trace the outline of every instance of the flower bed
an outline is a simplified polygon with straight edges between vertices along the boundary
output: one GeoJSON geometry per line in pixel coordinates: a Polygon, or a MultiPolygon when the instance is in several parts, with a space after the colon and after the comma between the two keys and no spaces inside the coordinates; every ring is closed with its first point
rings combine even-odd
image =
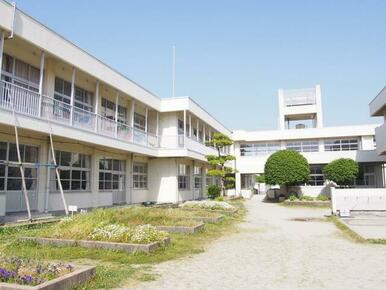
{"type": "Polygon", "coordinates": [[[204,200],[202,201],[188,201],[180,205],[181,208],[186,209],[202,209],[211,210],[230,211],[234,211],[236,208],[228,203],[227,202],[208,200],[204,200]]]}
{"type": "Polygon", "coordinates": [[[11,289],[69,289],[89,279],[95,275],[95,266],[81,267],[75,267],[71,264],[42,262],[35,260],[29,260],[25,259],[0,257],[0,289],[10,290],[11,289]]]}
{"type": "Polygon", "coordinates": [[[322,207],[328,207],[332,204],[331,203],[328,197],[324,195],[320,195],[316,197],[313,197],[304,195],[299,197],[292,195],[282,203],[286,205],[301,206],[322,207]]]}
{"type": "Polygon", "coordinates": [[[196,233],[200,231],[204,228],[204,223],[201,223],[191,227],[179,226],[157,226],[157,229],[171,233],[186,233],[191,234],[196,233]]]}
{"type": "Polygon", "coordinates": [[[17,258],[12,258],[0,257],[0,281],[2,282],[34,286],[72,272],[74,269],[73,265],[58,263],[59,264],[48,263],[44,263],[36,261],[30,260],[25,260],[17,258]]]}

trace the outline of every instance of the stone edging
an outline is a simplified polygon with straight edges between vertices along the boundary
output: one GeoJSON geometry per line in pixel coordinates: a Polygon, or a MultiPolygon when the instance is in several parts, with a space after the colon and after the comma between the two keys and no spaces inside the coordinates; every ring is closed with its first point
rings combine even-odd
{"type": "Polygon", "coordinates": [[[155,227],[159,230],[168,232],[173,233],[188,233],[190,234],[195,233],[202,230],[204,226],[204,223],[200,223],[200,224],[191,227],[187,226],[157,226],[155,227]]]}
{"type": "Polygon", "coordinates": [[[182,219],[187,219],[201,221],[205,223],[218,223],[224,220],[224,216],[222,215],[218,215],[220,216],[210,217],[185,217],[182,219]]]}
{"type": "Polygon", "coordinates": [[[5,290],[63,290],[70,289],[77,285],[86,281],[95,276],[96,270],[96,266],[83,266],[72,272],[57,278],[50,280],[38,285],[34,286],[23,285],[7,283],[0,283],[0,289],[5,290]]]}
{"type": "Polygon", "coordinates": [[[147,244],[135,244],[123,243],[111,242],[97,241],[85,240],[63,239],[46,238],[34,237],[22,237],[18,240],[25,241],[34,241],[38,243],[43,245],[52,244],[62,246],[77,246],[89,248],[98,248],[112,250],[120,250],[125,251],[129,253],[140,252],[144,252],[148,253],[155,250],[161,246],[161,243],[167,246],[170,245],[170,238],[166,238],[161,242],[155,242],[147,244]]]}
{"type": "Polygon", "coordinates": [[[238,212],[238,210],[237,208],[233,210],[214,210],[202,208],[194,208],[182,207],[180,208],[184,210],[195,211],[200,211],[205,210],[210,212],[224,214],[228,215],[232,215],[238,212]]]}
{"type": "Polygon", "coordinates": [[[302,206],[308,206],[323,207],[327,207],[331,206],[331,202],[329,201],[285,201],[282,203],[287,205],[302,206]]]}

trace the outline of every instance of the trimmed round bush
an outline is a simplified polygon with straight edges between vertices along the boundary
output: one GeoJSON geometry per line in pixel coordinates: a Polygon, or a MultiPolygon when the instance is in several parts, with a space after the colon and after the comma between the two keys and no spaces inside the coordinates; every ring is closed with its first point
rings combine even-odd
{"type": "Polygon", "coordinates": [[[209,187],[208,185],[207,192],[208,196],[210,199],[214,199],[220,196],[221,192],[221,188],[219,186],[215,185],[210,185],[209,187]]]}
{"type": "Polygon", "coordinates": [[[338,185],[342,186],[343,185],[348,185],[352,184],[354,180],[358,177],[359,171],[359,166],[357,162],[351,159],[347,158],[341,158],[331,162],[325,166],[323,171],[325,175],[326,179],[334,182],[338,185]]]}
{"type": "Polygon", "coordinates": [[[295,151],[289,150],[282,150],[277,152],[276,152],[269,157],[265,165],[265,169],[264,174],[266,183],[272,185],[296,185],[303,184],[309,181],[310,176],[310,172],[309,165],[305,157],[304,157],[299,153],[295,151]]]}

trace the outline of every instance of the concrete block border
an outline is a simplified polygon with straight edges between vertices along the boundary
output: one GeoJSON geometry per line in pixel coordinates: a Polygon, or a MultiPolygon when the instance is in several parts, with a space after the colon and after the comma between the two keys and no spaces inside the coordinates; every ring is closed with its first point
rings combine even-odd
{"type": "Polygon", "coordinates": [[[161,242],[155,242],[147,244],[137,244],[121,243],[111,242],[97,241],[85,240],[63,239],[46,238],[34,237],[22,237],[18,240],[25,241],[33,241],[43,245],[51,244],[61,246],[78,246],[88,248],[93,248],[113,250],[119,250],[124,251],[129,253],[142,252],[148,253],[153,251],[159,248],[163,244],[166,246],[170,245],[170,238],[166,238],[161,242]]]}
{"type": "Polygon", "coordinates": [[[218,223],[224,220],[224,216],[223,215],[219,215],[215,217],[184,217],[184,219],[187,219],[201,221],[205,223],[218,223]]]}
{"type": "Polygon", "coordinates": [[[221,214],[230,215],[236,214],[238,211],[238,209],[237,208],[233,210],[214,210],[202,208],[192,208],[182,207],[180,208],[184,210],[195,211],[204,211],[202,210],[208,211],[213,213],[217,213],[221,214]]]}
{"type": "Polygon", "coordinates": [[[55,279],[50,280],[38,285],[34,286],[23,285],[6,283],[0,283],[0,289],[5,290],[64,290],[71,289],[81,283],[85,282],[95,276],[96,272],[96,266],[76,266],[76,270],[72,272],[62,276],[55,279]]]}
{"type": "Polygon", "coordinates": [[[196,233],[200,231],[204,228],[204,223],[201,223],[197,225],[192,227],[186,226],[156,226],[157,229],[163,231],[165,231],[171,233],[180,233],[191,234],[196,233]]]}
{"type": "Polygon", "coordinates": [[[287,200],[283,202],[283,204],[293,206],[303,206],[320,207],[329,207],[331,206],[331,202],[329,201],[289,201],[287,200]]]}

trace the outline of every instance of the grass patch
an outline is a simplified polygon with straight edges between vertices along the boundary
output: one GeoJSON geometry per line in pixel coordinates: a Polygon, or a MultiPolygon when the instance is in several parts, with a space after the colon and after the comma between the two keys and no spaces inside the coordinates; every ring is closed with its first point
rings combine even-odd
{"type": "Polygon", "coordinates": [[[341,231],[344,236],[354,242],[360,243],[364,243],[368,242],[368,241],[349,228],[348,226],[337,217],[335,216],[329,216],[331,217],[327,217],[327,220],[335,224],[336,227],[341,231]]]}
{"type": "MultiPolygon", "coordinates": [[[[89,263],[97,265],[97,274],[95,278],[75,289],[105,289],[128,286],[129,281],[137,281],[150,280],[156,278],[147,268],[154,264],[203,252],[208,243],[226,234],[230,234],[237,231],[236,224],[243,219],[245,211],[242,201],[231,201],[235,206],[239,207],[238,213],[234,215],[224,217],[224,220],[216,224],[206,224],[203,230],[195,234],[190,235],[178,234],[169,234],[172,241],[170,247],[162,247],[151,254],[143,253],[130,254],[120,251],[48,245],[43,246],[31,241],[27,242],[19,242],[17,238],[23,236],[36,236],[52,227],[56,225],[38,225],[22,227],[2,229],[0,231],[0,252],[7,256],[15,256],[25,258],[31,258],[50,261],[58,261],[69,262],[80,265],[89,263]]],[[[162,217],[157,218],[150,212],[153,210],[161,210],[167,215],[171,213],[176,217],[183,213],[201,216],[208,213],[206,211],[192,212],[188,212],[177,209],[169,209],[141,208],[144,210],[141,214],[146,221],[152,220],[157,221],[162,220],[162,217]],[[145,217],[148,213],[151,217],[145,217]]],[[[121,221],[125,220],[120,214],[116,215],[109,211],[116,211],[127,210],[131,208],[125,208],[121,209],[108,209],[107,214],[98,217],[100,220],[114,218],[121,221]]],[[[74,228],[74,231],[79,232],[82,228],[74,228]]],[[[89,223],[94,223],[90,219],[89,223]]]]}
{"type": "Polygon", "coordinates": [[[331,208],[331,207],[330,203],[322,204],[317,201],[294,201],[296,202],[289,201],[286,201],[278,203],[280,206],[295,208],[297,207],[300,208],[326,208],[324,209],[331,208]]]}

